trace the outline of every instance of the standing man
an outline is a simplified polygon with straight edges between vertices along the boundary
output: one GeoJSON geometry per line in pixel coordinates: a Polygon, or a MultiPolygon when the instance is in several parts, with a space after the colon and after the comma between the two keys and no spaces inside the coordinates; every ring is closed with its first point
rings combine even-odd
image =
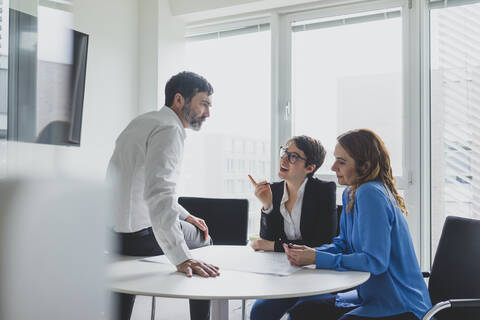
{"type": "MultiPolygon", "coordinates": [[[[185,273],[187,277],[197,274],[204,277],[215,277],[219,275],[218,267],[204,262],[192,259],[188,250],[212,244],[208,234],[208,228],[204,220],[191,215],[177,203],[176,186],[180,172],[180,168],[184,150],[185,127],[198,131],[205,120],[210,114],[212,86],[204,77],[191,72],[181,72],[171,78],[167,83],[165,89],[165,105],[158,111],[149,112],[139,116],[130,122],[117,139],[115,148],[108,167],[107,176],[117,187],[114,229],[118,241],[120,254],[139,256],[151,256],[165,254],[178,271],[185,273]]],[[[210,301],[190,300],[190,311],[191,319],[209,319],[210,301]]],[[[119,298],[119,319],[126,320],[130,318],[134,302],[135,295],[117,294],[119,298]]]]}

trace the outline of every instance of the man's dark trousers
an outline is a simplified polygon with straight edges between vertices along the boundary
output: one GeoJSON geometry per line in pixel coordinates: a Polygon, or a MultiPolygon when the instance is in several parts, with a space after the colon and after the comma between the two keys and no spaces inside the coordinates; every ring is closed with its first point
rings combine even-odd
{"type": "MultiPolygon", "coordinates": [[[[117,253],[130,256],[155,256],[164,254],[157,242],[155,238],[151,227],[132,233],[118,233],[114,232],[114,245],[117,253]]],[[[113,300],[116,310],[116,315],[115,319],[124,320],[130,320],[135,299],[135,295],[119,293],[113,293],[113,300]]],[[[211,239],[205,241],[202,232],[190,223],[184,221],[180,221],[180,225],[183,232],[187,245],[191,249],[206,246],[211,244],[211,239]]],[[[189,300],[190,310],[190,316],[191,320],[209,320],[210,316],[210,300],[189,300]]]]}

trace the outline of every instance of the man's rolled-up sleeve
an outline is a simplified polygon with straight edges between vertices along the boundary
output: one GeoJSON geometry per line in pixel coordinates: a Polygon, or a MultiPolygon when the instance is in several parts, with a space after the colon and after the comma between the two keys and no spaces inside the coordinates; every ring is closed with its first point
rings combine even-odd
{"type": "Polygon", "coordinates": [[[184,219],[188,216],[188,212],[178,204],[177,199],[176,188],[181,162],[183,155],[183,138],[179,128],[173,127],[165,127],[152,133],[147,141],[147,148],[145,164],[145,180],[144,197],[149,209],[150,217],[154,234],[161,248],[173,265],[177,265],[191,258],[188,248],[184,239],[183,233],[178,222],[180,219],[184,219]]]}

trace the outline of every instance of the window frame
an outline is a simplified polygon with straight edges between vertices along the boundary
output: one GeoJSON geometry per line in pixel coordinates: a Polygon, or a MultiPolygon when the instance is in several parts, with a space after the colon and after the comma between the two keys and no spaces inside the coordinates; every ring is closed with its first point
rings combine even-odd
{"type": "Polygon", "coordinates": [[[431,119],[430,90],[430,27],[429,0],[421,0],[417,5],[417,10],[419,18],[418,33],[420,34],[419,38],[420,74],[420,98],[421,102],[420,113],[420,151],[421,159],[419,164],[420,180],[420,213],[420,238],[421,250],[420,265],[423,270],[430,270],[433,259],[431,249],[431,207],[432,203],[431,190],[431,127],[430,123],[431,119]]]}
{"type": "MultiPolygon", "coordinates": [[[[412,71],[408,66],[408,48],[410,45],[408,42],[409,37],[408,32],[408,1],[402,0],[397,0],[375,1],[359,4],[341,5],[333,7],[322,8],[306,12],[290,13],[282,16],[280,23],[283,29],[283,39],[284,43],[281,47],[285,49],[280,52],[281,58],[281,68],[286,69],[280,77],[280,92],[282,92],[278,106],[277,113],[280,115],[288,115],[288,120],[282,121],[284,125],[280,127],[278,134],[281,139],[285,140],[289,138],[293,135],[293,129],[291,113],[286,111],[285,106],[289,105],[291,109],[291,87],[290,82],[292,72],[291,67],[291,44],[292,46],[290,26],[293,22],[338,16],[398,7],[402,8],[403,37],[402,41],[403,47],[402,61],[403,65],[403,108],[404,119],[409,119],[411,112],[410,104],[408,100],[410,87],[408,85],[410,80],[412,71]]],[[[403,176],[396,176],[398,188],[404,190],[408,187],[413,177],[407,157],[410,138],[408,133],[410,125],[404,121],[403,128],[403,141],[404,139],[402,166],[403,176]]],[[[331,174],[316,174],[315,176],[323,180],[336,182],[335,174],[331,174]]],[[[272,161],[279,161],[277,153],[272,161]]]]}
{"type": "MultiPolygon", "coordinates": [[[[423,219],[423,212],[429,213],[430,201],[422,201],[421,191],[425,189],[422,185],[425,179],[422,175],[422,160],[425,156],[423,151],[425,135],[421,126],[421,122],[424,116],[421,101],[420,85],[421,81],[420,36],[418,31],[420,27],[418,1],[414,3],[409,0],[374,0],[363,3],[345,4],[331,7],[319,8],[305,12],[296,12],[285,14],[279,18],[280,29],[276,37],[282,40],[278,46],[283,49],[279,52],[278,66],[274,66],[279,77],[279,96],[277,105],[272,107],[276,112],[277,119],[283,115],[288,115],[288,119],[282,118],[278,120],[278,132],[272,132],[272,135],[276,133],[280,140],[287,140],[293,133],[291,111],[287,110],[286,106],[291,107],[291,35],[290,26],[292,22],[337,16],[399,7],[402,11],[402,67],[403,77],[402,81],[403,109],[403,157],[402,161],[403,171],[402,176],[396,176],[398,190],[404,190],[409,213],[407,220],[412,234],[412,238],[422,269],[430,265],[430,254],[423,229],[430,228],[424,224],[428,221],[423,219]]],[[[323,180],[336,182],[339,187],[335,175],[331,174],[319,174],[315,176],[323,180]]],[[[277,154],[272,153],[272,177],[278,168],[279,159],[277,154]]]]}

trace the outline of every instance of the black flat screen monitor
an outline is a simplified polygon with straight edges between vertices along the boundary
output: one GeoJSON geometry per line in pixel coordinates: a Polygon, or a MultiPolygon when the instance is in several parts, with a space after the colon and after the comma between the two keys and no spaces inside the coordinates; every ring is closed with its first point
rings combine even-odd
{"type": "Polygon", "coordinates": [[[9,140],[59,145],[79,146],[81,141],[83,108],[88,48],[88,35],[84,33],[50,23],[44,28],[39,22],[44,16],[37,17],[11,9],[10,13],[9,48],[9,82],[8,121],[7,136],[9,140]],[[32,34],[36,35],[38,45],[30,47],[24,45],[32,34]]]}

